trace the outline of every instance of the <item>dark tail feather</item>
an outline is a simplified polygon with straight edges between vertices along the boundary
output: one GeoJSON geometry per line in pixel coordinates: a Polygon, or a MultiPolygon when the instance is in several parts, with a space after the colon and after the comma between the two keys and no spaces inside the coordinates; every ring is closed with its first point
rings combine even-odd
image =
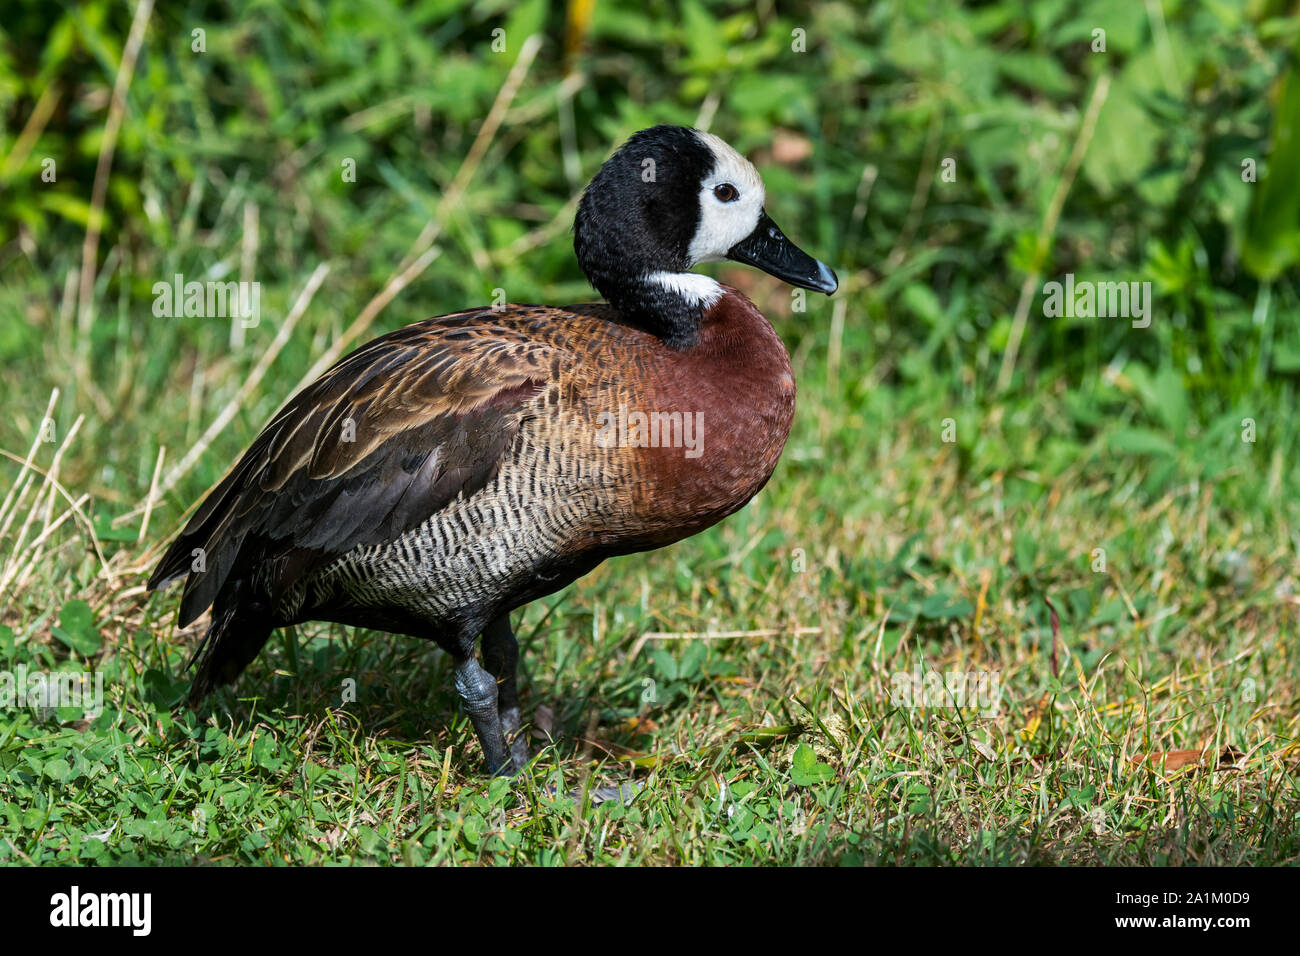
{"type": "Polygon", "coordinates": [[[267,614],[251,613],[248,609],[235,604],[218,611],[214,610],[212,621],[185,670],[197,665],[187,702],[193,707],[216,688],[232,683],[256,656],[267,641],[273,629],[267,622],[267,614]]]}

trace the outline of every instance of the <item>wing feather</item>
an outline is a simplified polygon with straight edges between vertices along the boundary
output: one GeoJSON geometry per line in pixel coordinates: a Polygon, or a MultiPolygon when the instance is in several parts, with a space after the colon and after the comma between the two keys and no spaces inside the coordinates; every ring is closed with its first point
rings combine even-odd
{"type": "Polygon", "coordinates": [[[180,624],[185,627],[211,605],[228,582],[256,574],[272,602],[307,573],[354,548],[388,542],[415,527],[459,496],[471,494],[491,481],[513,445],[531,404],[566,358],[556,346],[507,327],[466,328],[465,318],[486,318],[472,313],[429,320],[391,333],[351,353],[299,393],[275,416],[170,547],[149,581],[150,590],[186,577],[180,624]],[[201,548],[205,565],[196,571],[192,557],[201,548]]]}

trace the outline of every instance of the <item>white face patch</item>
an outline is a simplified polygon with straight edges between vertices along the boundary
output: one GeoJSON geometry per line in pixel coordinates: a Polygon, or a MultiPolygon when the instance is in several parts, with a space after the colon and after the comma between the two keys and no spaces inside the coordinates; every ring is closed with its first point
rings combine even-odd
{"type": "Polygon", "coordinates": [[[754,231],[765,204],[765,191],[761,177],[753,165],[723,140],[711,134],[695,130],[694,134],[713,154],[715,162],[712,172],[702,182],[699,194],[700,218],[696,231],[688,248],[690,263],[723,260],[730,249],[754,231]],[[728,203],[718,198],[714,189],[723,184],[729,184],[739,195],[728,203]]]}

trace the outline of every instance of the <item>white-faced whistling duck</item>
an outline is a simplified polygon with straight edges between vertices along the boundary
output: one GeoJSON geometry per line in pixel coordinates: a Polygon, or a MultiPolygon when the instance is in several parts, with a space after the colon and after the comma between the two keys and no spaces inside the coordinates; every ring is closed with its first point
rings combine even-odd
{"type": "Polygon", "coordinates": [[[636,133],[606,161],[581,198],[574,225],[577,262],[608,304],[478,308],[422,321],[375,339],[347,356],[295,396],[273,419],[173,542],[148,582],[151,590],[185,578],[179,625],[186,626],[212,606],[212,620],[193,658],[192,704],[242,673],[275,629],[317,619],[435,640],[454,660],[455,685],[480,740],[489,772],[512,772],[527,762],[516,685],[517,647],[508,612],[568,585],[608,558],[665,546],[704,530],[744,506],[769,481],[790,430],[796,391],[788,353],[769,321],[738,291],[689,270],[698,262],[728,259],[756,267],[796,286],[829,294],[838,288],[834,272],[793,245],[766,214],[764,185],[753,165],[717,136],[681,127],[659,126],[636,133]],[[482,664],[474,654],[482,634],[482,664]]]}

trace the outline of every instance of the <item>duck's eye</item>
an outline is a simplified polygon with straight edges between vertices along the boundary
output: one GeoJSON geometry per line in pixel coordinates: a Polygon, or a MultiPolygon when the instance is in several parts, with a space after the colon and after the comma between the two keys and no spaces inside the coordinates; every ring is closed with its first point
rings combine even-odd
{"type": "Polygon", "coordinates": [[[722,183],[714,187],[713,193],[718,200],[724,203],[736,201],[739,197],[738,191],[731,183],[722,183]]]}

